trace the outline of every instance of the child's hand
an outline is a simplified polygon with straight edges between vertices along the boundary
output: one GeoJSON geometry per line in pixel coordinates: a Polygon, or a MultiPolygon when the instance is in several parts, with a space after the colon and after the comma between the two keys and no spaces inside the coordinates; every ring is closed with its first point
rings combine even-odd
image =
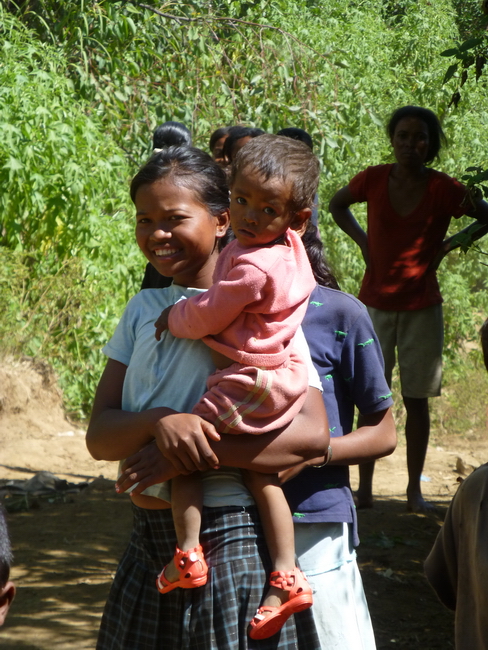
{"type": "Polygon", "coordinates": [[[219,465],[219,460],[208,443],[208,439],[216,441],[220,440],[220,436],[213,425],[194,414],[177,413],[163,417],[155,424],[153,434],[159,449],[162,453],[180,473],[184,474],[196,471],[204,471],[210,469],[217,469],[219,465]]]}
{"type": "Polygon", "coordinates": [[[154,441],[125,460],[122,466],[122,472],[117,480],[115,488],[118,493],[122,493],[133,487],[137,482],[137,486],[133,489],[132,494],[139,494],[148,487],[171,479],[178,475],[178,473],[168,460],[163,456],[154,441]]]}
{"type": "Polygon", "coordinates": [[[173,306],[170,306],[163,310],[163,311],[155,323],[156,331],[155,336],[158,341],[160,341],[162,332],[168,329],[168,325],[169,315],[171,311],[173,306]]]}

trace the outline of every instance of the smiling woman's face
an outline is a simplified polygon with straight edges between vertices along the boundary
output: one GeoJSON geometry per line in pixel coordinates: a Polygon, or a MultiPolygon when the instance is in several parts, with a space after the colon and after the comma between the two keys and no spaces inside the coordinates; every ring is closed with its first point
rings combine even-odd
{"type": "Polygon", "coordinates": [[[172,277],[175,284],[200,288],[208,288],[212,283],[212,275],[218,255],[216,239],[226,233],[228,222],[226,214],[214,217],[201,202],[195,191],[174,183],[173,179],[167,177],[149,184],[141,185],[135,194],[136,217],[136,240],[141,250],[149,261],[162,276],[172,277]]]}

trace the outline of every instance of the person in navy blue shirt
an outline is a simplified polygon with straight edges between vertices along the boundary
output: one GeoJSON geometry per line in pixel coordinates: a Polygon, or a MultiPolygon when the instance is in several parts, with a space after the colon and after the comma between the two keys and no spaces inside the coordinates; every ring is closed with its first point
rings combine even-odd
{"type": "Polygon", "coordinates": [[[396,445],[396,431],[390,408],[393,402],[390,389],[385,379],[382,352],[370,318],[364,305],[351,295],[341,292],[323,257],[322,244],[311,222],[302,237],[318,284],[310,296],[308,309],[302,325],[310,350],[313,362],[320,376],[330,429],[330,445],[320,466],[304,466],[300,472],[295,468],[282,478],[289,479],[282,485],[295,521],[295,543],[299,563],[313,589],[314,604],[312,612],[322,647],[346,650],[370,650],[376,647],[371,622],[354,549],[359,544],[356,511],[349,481],[349,466],[378,458],[392,453],[396,445]],[[355,407],[360,412],[360,427],[354,430],[355,407]]]}

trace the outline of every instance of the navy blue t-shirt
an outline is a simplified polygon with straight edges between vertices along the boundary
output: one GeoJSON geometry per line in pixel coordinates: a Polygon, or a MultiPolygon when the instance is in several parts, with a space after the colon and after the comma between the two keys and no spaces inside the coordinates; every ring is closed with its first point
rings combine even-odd
{"type": "MultiPolygon", "coordinates": [[[[331,437],[342,436],[352,432],[355,406],[363,414],[370,414],[386,409],[393,404],[390,390],[384,376],[384,364],[381,349],[370,318],[364,305],[351,295],[333,289],[317,286],[311,294],[307,311],[302,325],[310,350],[313,362],[319,374],[323,389],[323,398],[328,417],[331,437]]],[[[356,511],[350,487],[348,466],[326,466],[322,468],[307,468],[282,486],[296,523],[343,522],[354,524],[354,545],[358,544],[356,511]]]]}

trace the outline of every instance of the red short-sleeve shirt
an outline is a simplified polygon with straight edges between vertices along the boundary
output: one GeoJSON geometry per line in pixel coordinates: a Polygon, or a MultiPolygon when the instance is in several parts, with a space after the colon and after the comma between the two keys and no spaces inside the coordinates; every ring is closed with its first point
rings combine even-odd
{"type": "Polygon", "coordinates": [[[464,204],[467,192],[466,188],[455,179],[435,170],[429,170],[428,188],[418,206],[407,217],[402,217],[395,212],[389,200],[388,181],[393,164],[370,167],[356,175],[350,182],[348,187],[356,202],[367,202],[367,227],[370,267],[365,273],[358,298],[365,304],[378,309],[399,311],[420,309],[443,302],[435,272],[426,270],[439,251],[452,217],[458,218],[464,214],[467,208],[464,204]]]}

